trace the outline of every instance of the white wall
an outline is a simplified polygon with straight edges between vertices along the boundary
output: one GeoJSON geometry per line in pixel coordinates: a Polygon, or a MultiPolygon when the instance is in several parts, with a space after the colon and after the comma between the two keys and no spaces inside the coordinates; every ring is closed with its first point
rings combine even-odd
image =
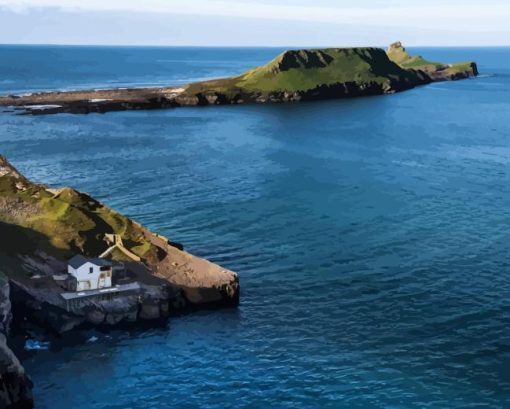
{"type": "Polygon", "coordinates": [[[77,291],[80,291],[94,289],[110,287],[112,286],[112,271],[110,270],[101,272],[100,267],[93,264],[88,262],[76,269],[68,265],[68,273],[72,275],[76,278],[78,282],[77,287],[77,291]],[[100,279],[101,274],[103,274],[104,278],[100,279]]]}

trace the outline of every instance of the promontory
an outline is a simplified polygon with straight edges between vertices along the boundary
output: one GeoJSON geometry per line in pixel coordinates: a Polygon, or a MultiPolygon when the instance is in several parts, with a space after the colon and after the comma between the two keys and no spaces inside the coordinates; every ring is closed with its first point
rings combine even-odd
{"type": "Polygon", "coordinates": [[[173,313],[206,308],[237,307],[239,300],[239,280],[236,273],[185,251],[182,245],[149,230],[127,217],[113,210],[86,194],[69,187],[53,188],[31,182],[4,158],[0,157],[0,407],[32,407],[31,382],[17,358],[8,346],[12,327],[21,330],[28,325],[32,334],[36,328],[59,335],[78,327],[102,327],[144,325],[160,325],[173,313]]]}
{"type": "Polygon", "coordinates": [[[0,105],[20,109],[25,113],[37,114],[106,112],[110,111],[251,103],[267,103],[292,102],[390,94],[411,89],[417,86],[439,81],[458,80],[478,76],[477,63],[467,62],[451,64],[429,61],[421,56],[411,56],[398,41],[385,50],[378,48],[339,48],[287,50],[266,65],[255,68],[234,77],[192,83],[181,87],[129,88],[82,91],[61,91],[16,95],[0,96],[0,105]]]}

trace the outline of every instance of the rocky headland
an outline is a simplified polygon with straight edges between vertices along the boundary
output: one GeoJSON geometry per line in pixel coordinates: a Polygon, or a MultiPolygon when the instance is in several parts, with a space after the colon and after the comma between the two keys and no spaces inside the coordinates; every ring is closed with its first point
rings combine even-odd
{"type": "Polygon", "coordinates": [[[2,241],[0,255],[0,407],[20,404],[31,406],[31,384],[20,363],[7,345],[6,340],[11,325],[26,325],[55,333],[62,333],[78,327],[97,326],[101,327],[160,323],[174,313],[207,308],[236,307],[239,302],[239,280],[237,274],[199,257],[187,253],[181,245],[150,231],[134,221],[118,213],[84,193],[68,188],[54,189],[29,181],[4,158],[0,156],[0,235],[2,241]],[[103,254],[117,267],[122,267],[122,276],[117,280],[118,284],[131,287],[130,291],[116,296],[84,297],[71,305],[63,295],[70,292],[65,283],[68,259],[77,254],[93,258],[103,254]]]}
{"type": "Polygon", "coordinates": [[[439,81],[458,80],[478,76],[477,63],[471,62],[451,64],[432,62],[422,57],[409,55],[401,43],[397,41],[386,50],[378,48],[339,48],[292,50],[286,51],[266,65],[252,69],[236,77],[192,83],[181,87],[172,87],[55,92],[0,96],[0,105],[31,114],[84,113],[130,110],[252,103],[280,103],[390,94],[411,89],[417,86],[439,81]]]}

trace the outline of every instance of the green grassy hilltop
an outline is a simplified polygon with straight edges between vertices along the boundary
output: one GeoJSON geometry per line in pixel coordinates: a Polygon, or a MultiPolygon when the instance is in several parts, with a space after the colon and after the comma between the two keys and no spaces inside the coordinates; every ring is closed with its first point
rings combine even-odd
{"type": "Polygon", "coordinates": [[[252,69],[236,77],[221,79],[190,84],[185,91],[186,96],[202,94],[206,96],[213,95],[220,95],[228,99],[236,98],[259,99],[271,98],[279,93],[296,93],[305,98],[316,90],[322,90],[322,95],[328,97],[324,90],[335,88],[335,92],[339,97],[343,91],[345,96],[369,93],[389,93],[437,80],[455,79],[455,75],[471,76],[476,74],[472,63],[449,65],[427,61],[421,56],[413,57],[409,55],[400,43],[393,43],[387,52],[379,48],[335,48],[285,51],[266,65],[252,69]]]}
{"type": "Polygon", "coordinates": [[[389,84],[391,80],[402,78],[411,80],[416,78],[416,73],[404,69],[388,59],[386,54],[383,50],[375,48],[347,48],[343,49],[304,50],[294,51],[286,51],[266,65],[252,69],[237,77],[191,84],[188,92],[213,91],[226,93],[245,92],[264,92],[285,91],[290,92],[310,89],[320,85],[326,85],[349,82],[364,83],[375,82],[382,85],[389,84]]]}

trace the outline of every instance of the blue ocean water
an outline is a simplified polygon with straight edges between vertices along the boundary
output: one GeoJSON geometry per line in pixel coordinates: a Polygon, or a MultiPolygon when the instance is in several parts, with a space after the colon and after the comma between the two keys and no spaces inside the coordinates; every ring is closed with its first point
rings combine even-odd
{"type": "MultiPolygon", "coordinates": [[[[243,290],[239,309],[198,313],[172,319],[167,328],[87,334],[84,341],[53,343],[48,350],[32,350],[23,361],[34,382],[38,408],[393,408],[510,408],[510,48],[414,49],[412,51],[440,61],[477,60],[482,76],[473,80],[435,84],[391,96],[299,104],[194,108],[145,112],[122,112],[82,116],[64,115],[31,117],[0,113],[0,151],[31,179],[56,186],[69,185],[88,192],[118,210],[185,245],[189,251],[215,261],[239,273],[243,290]]],[[[35,90],[170,84],[237,73],[273,58],[279,49],[28,47],[1,46],[0,51],[0,93],[31,92],[35,90]]]]}

